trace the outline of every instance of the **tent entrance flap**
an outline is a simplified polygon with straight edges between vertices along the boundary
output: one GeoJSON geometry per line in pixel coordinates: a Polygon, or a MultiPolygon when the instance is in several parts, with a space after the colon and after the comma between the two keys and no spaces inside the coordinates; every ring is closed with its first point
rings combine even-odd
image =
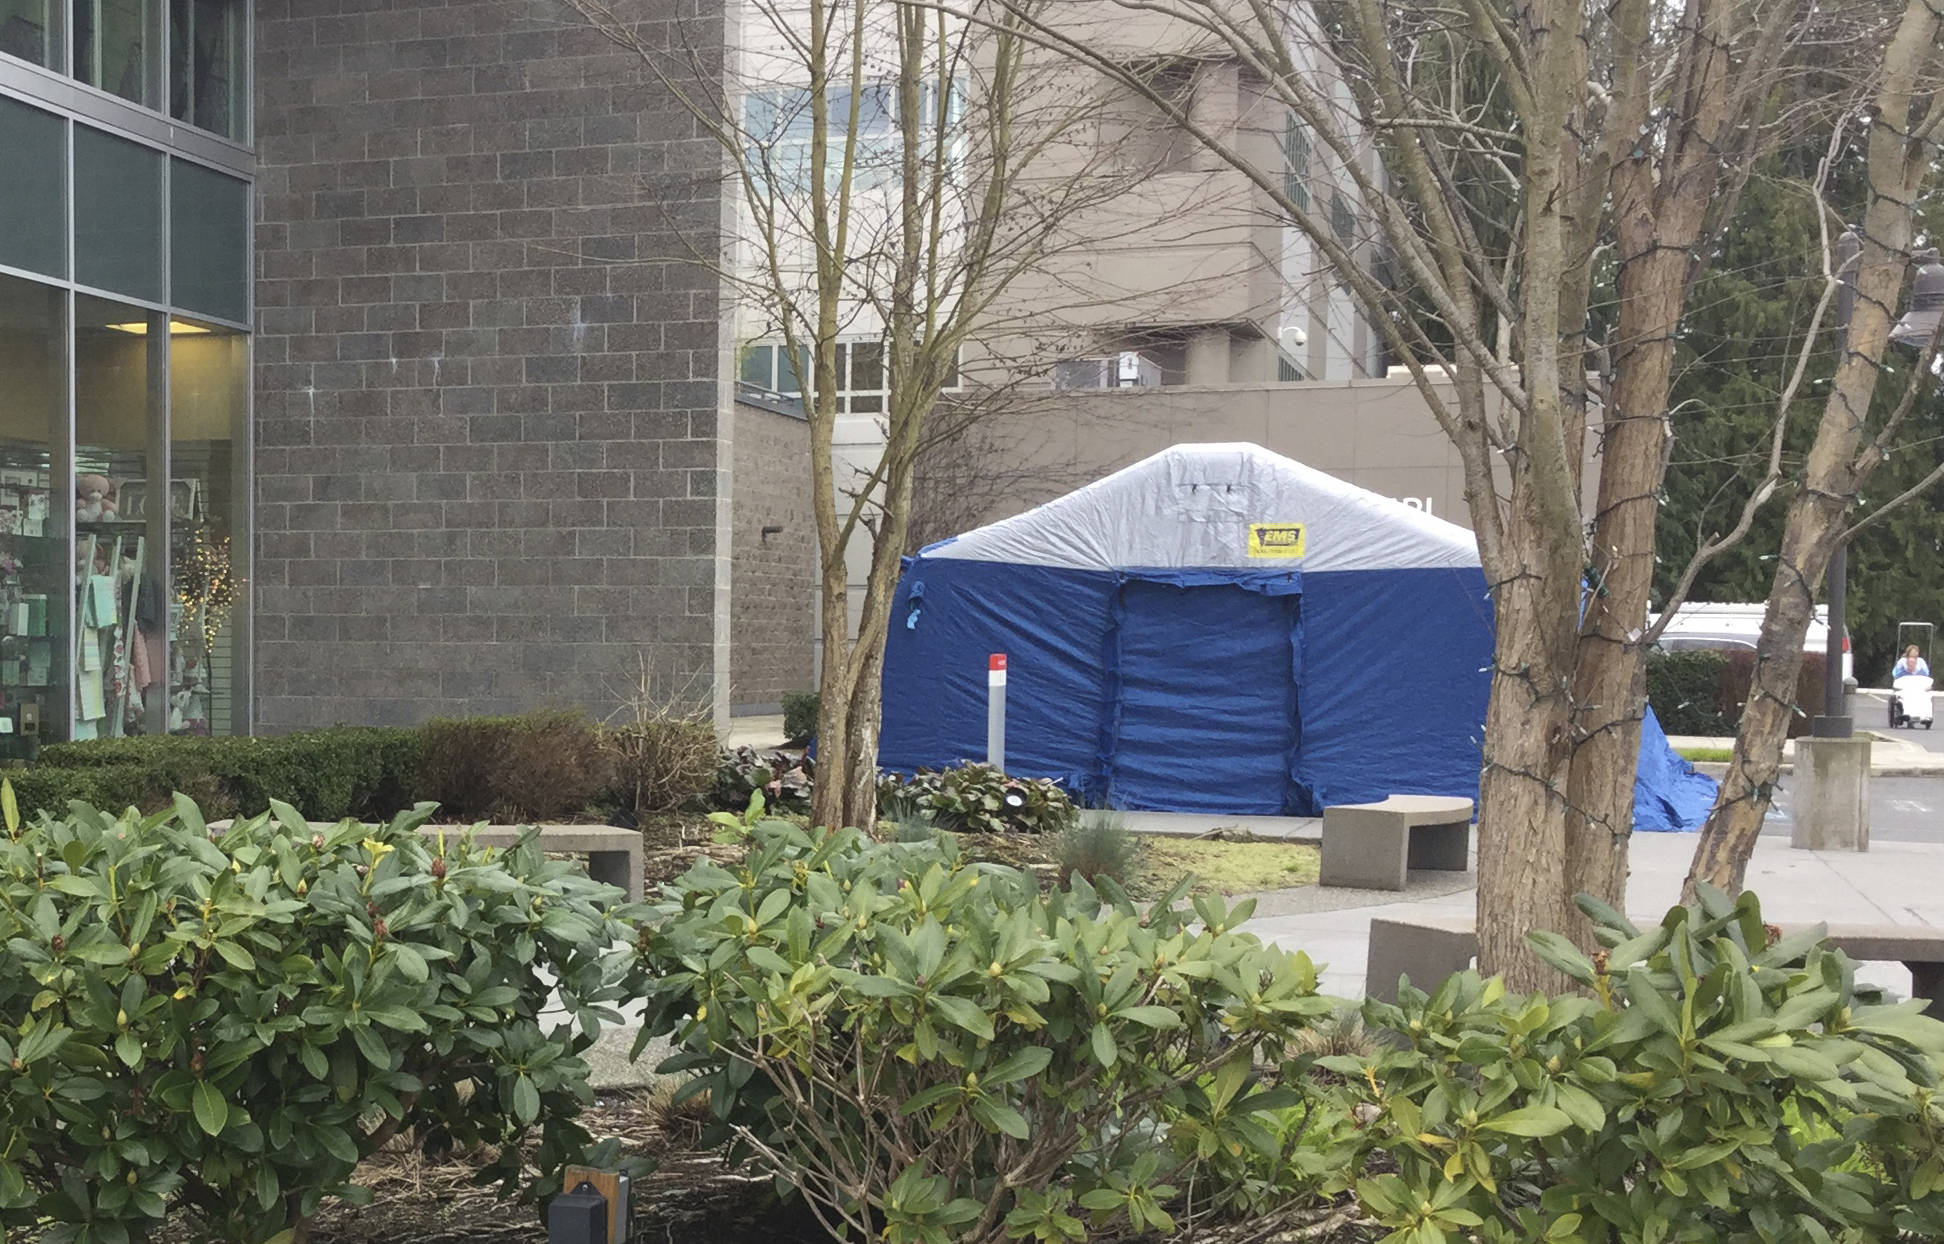
{"type": "Polygon", "coordinates": [[[1233,585],[1191,586],[1131,579],[1123,584],[1115,605],[1116,630],[1109,654],[1114,685],[1103,744],[1110,807],[1261,815],[1286,812],[1304,800],[1293,797],[1291,777],[1299,733],[1293,638],[1301,596],[1264,594],[1233,585]]]}

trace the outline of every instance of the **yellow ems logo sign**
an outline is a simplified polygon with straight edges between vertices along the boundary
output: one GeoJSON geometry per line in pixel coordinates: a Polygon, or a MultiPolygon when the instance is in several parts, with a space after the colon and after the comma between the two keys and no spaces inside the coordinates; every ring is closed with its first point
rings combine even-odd
{"type": "Polygon", "coordinates": [[[1305,554],[1305,527],[1297,523],[1259,523],[1250,525],[1248,554],[1250,558],[1302,558],[1305,554]]]}

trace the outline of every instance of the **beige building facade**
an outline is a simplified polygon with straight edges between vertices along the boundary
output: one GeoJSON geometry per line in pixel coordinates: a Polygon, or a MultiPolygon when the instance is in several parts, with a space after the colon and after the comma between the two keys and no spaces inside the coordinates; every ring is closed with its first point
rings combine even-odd
{"type": "Polygon", "coordinates": [[[921,499],[926,507],[950,506],[970,492],[977,501],[957,508],[947,526],[972,527],[1023,511],[1178,443],[1248,441],[1461,526],[1472,525],[1461,462],[1413,383],[1407,377],[1326,382],[1210,384],[1049,393],[1011,411],[989,416],[979,446],[980,461],[963,464],[967,474],[1003,475],[1005,487],[982,492],[940,479],[940,488],[921,499]]]}

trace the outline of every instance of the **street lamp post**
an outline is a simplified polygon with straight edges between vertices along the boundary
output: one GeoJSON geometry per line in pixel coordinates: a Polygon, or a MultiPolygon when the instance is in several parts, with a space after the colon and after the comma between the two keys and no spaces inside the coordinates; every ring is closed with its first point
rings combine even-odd
{"type": "MultiPolygon", "coordinates": [[[[1846,617],[1847,541],[1837,544],[1825,571],[1825,595],[1827,606],[1823,713],[1811,722],[1811,735],[1821,738],[1853,738],[1855,721],[1847,711],[1847,690],[1843,674],[1844,637],[1847,633],[1846,617]]],[[[1835,248],[1839,284],[1837,294],[1838,358],[1847,350],[1848,332],[1856,294],[1855,282],[1859,271],[1862,247],[1860,231],[1853,224],[1838,238],[1835,248]]]]}
{"type": "MultiPolygon", "coordinates": [[[[1854,719],[1847,711],[1847,688],[1842,666],[1847,634],[1846,618],[1847,542],[1837,544],[1826,569],[1825,589],[1828,611],[1828,629],[1825,652],[1824,713],[1812,722],[1811,732],[1814,737],[1845,738],[1854,736],[1854,719]]],[[[1944,316],[1944,267],[1935,248],[1914,253],[1911,260],[1916,269],[1910,305],[1889,334],[1894,344],[1922,350],[1937,332],[1939,319],[1944,316]]],[[[1837,318],[1840,351],[1847,349],[1847,335],[1856,296],[1855,281],[1859,270],[1862,246],[1860,232],[1852,225],[1838,239],[1835,248],[1839,286],[1837,294],[1837,318]]]]}

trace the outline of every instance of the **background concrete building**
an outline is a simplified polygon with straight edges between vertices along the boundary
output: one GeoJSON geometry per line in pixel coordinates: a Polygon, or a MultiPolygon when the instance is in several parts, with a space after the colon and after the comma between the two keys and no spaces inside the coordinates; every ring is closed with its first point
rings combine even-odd
{"type": "MultiPolygon", "coordinates": [[[[920,534],[941,535],[1054,495],[1122,463],[1114,450],[1127,444],[1209,439],[1208,403],[1188,393],[1242,385],[1269,419],[1287,407],[1273,390],[1320,379],[1348,383],[1383,375],[1383,351],[1341,285],[1319,271],[1309,244],[1247,176],[1216,157],[1141,91],[1043,48],[1032,51],[1013,124],[1046,133],[1024,194],[1078,206],[1048,220],[1045,254],[981,320],[940,424],[964,430],[926,455],[920,534]],[[1139,435],[1097,425],[1085,394],[1139,389],[1139,435]]],[[[1181,105],[1196,126],[1231,138],[1261,167],[1282,170],[1286,192],[1330,218],[1345,243],[1375,261],[1350,178],[1336,169],[1251,71],[1188,24],[1092,0],[1072,0],[1045,13],[1181,105]]],[[[810,126],[803,52],[780,30],[808,6],[748,7],[738,28],[743,55],[722,77],[730,114],[745,131],[746,163],[766,172],[734,217],[752,290],[763,292],[772,253],[783,271],[809,271],[808,243],[777,246],[774,223],[805,220],[812,188],[801,183],[810,126]],[[778,174],[796,180],[779,193],[778,174]]],[[[869,479],[882,454],[885,374],[882,319],[867,293],[846,302],[847,334],[837,347],[839,468],[853,480],[869,479]]],[[[873,103],[860,112],[860,177],[850,202],[865,234],[887,219],[898,188],[892,45],[866,30],[861,76],[873,103]]],[[[735,308],[739,384],[789,402],[804,389],[806,366],[787,357],[772,305],[753,296],[735,308]]],[[[953,143],[976,152],[983,109],[978,37],[964,36],[964,105],[955,111],[953,143]]],[[[848,551],[854,629],[870,559],[868,543],[856,539],[848,551]]],[[[1406,397],[1391,424],[1436,433],[1427,413],[1414,424],[1406,397]]],[[[840,148],[847,90],[832,102],[833,142],[840,148]]],[[[1373,435],[1367,452],[1375,460],[1391,442],[1373,435]]]]}

